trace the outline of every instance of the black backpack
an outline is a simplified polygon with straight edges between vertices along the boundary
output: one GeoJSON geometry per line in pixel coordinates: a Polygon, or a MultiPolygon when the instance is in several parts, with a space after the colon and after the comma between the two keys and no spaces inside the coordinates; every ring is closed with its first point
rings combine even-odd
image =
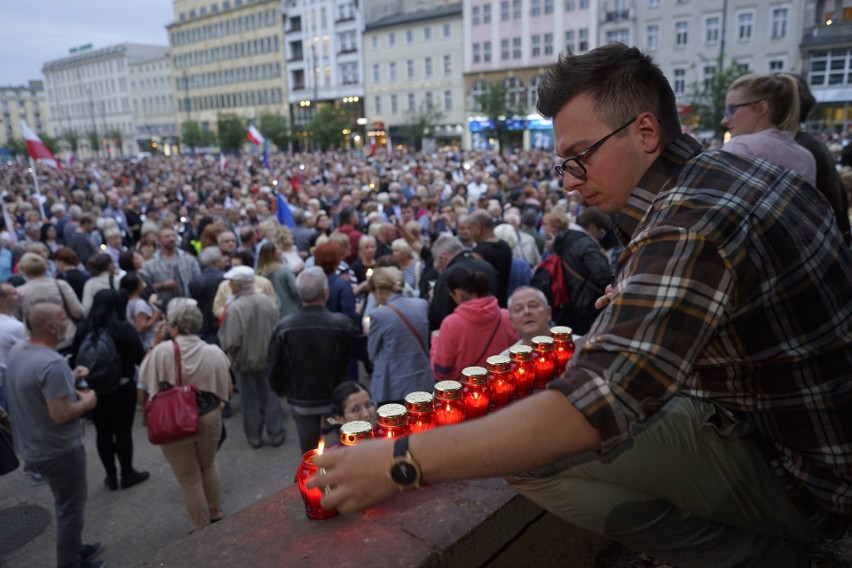
{"type": "Polygon", "coordinates": [[[111,394],[117,390],[122,372],[122,361],[116,345],[106,329],[89,331],[83,339],[78,349],[76,357],[76,364],[87,367],[90,372],[84,379],[97,395],[111,394]]]}

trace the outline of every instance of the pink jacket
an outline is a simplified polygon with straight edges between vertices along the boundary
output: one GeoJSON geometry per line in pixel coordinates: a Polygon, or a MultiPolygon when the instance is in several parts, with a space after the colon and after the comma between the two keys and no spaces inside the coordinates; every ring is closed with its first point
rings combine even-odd
{"type": "Polygon", "coordinates": [[[441,324],[439,334],[432,341],[430,360],[436,380],[460,380],[462,368],[474,365],[484,366],[487,358],[493,355],[497,355],[517,341],[518,336],[511,324],[508,311],[499,308],[496,297],[490,296],[465,302],[457,306],[452,314],[446,317],[441,324]]]}

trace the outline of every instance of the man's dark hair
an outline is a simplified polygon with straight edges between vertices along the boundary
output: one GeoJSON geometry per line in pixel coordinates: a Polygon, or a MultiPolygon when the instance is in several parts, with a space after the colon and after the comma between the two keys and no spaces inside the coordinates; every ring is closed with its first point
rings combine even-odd
{"type": "Polygon", "coordinates": [[[576,223],[580,226],[587,230],[592,223],[599,228],[609,231],[611,230],[612,224],[611,218],[601,212],[597,207],[591,206],[585,209],[577,218],[576,223]]]}
{"type": "Polygon", "coordinates": [[[254,256],[252,252],[248,250],[244,249],[238,249],[233,255],[234,258],[239,258],[243,266],[254,267],[254,256]]]}
{"type": "Polygon", "coordinates": [[[354,225],[358,222],[353,220],[353,216],[355,212],[355,208],[348,206],[341,208],[339,219],[339,223],[342,227],[342,225],[350,224],[354,225]]]}
{"type": "Polygon", "coordinates": [[[682,132],[677,112],[675,96],[667,79],[651,57],[634,48],[616,42],[579,55],[571,53],[563,54],[548,70],[538,89],[537,109],[543,116],[552,118],[570,101],[579,95],[586,94],[593,100],[595,110],[602,121],[614,128],[643,112],[650,112],[656,116],[662,127],[663,143],[666,144],[682,132]]]}

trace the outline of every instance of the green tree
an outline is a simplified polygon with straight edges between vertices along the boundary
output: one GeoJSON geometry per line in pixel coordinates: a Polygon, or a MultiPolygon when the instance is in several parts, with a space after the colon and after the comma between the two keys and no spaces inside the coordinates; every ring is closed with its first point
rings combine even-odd
{"type": "Polygon", "coordinates": [[[115,148],[117,148],[119,156],[123,156],[123,136],[121,131],[117,129],[112,129],[106,132],[106,136],[111,142],[115,148]]]}
{"type": "Polygon", "coordinates": [[[703,131],[711,131],[720,137],[724,130],[721,124],[724,115],[725,101],[729,85],[735,80],[746,73],[747,69],[733,61],[730,67],[723,68],[721,59],[716,59],[716,71],[712,79],[694,83],[691,88],[692,93],[691,97],[693,104],[693,113],[697,120],[699,129],[703,131]]]}
{"type": "Polygon", "coordinates": [[[318,109],[317,113],[308,125],[308,130],[313,132],[314,138],[322,150],[326,150],[340,147],[343,140],[343,130],[350,126],[343,111],[330,105],[325,105],[318,109]]]}
{"type": "Polygon", "coordinates": [[[90,148],[95,156],[97,156],[99,152],[101,147],[100,140],[100,135],[95,130],[91,130],[86,132],[86,140],[88,141],[90,148]]]}
{"type": "Polygon", "coordinates": [[[282,151],[286,150],[290,143],[291,135],[287,119],[279,113],[263,112],[258,119],[257,127],[260,132],[275,145],[278,149],[282,151]]]}
{"type": "Polygon", "coordinates": [[[521,106],[512,104],[507,86],[501,81],[495,81],[485,83],[485,92],[475,97],[480,110],[490,121],[491,126],[489,129],[490,135],[498,141],[501,153],[503,152],[508,140],[508,131],[507,120],[514,117],[522,116],[526,113],[521,106]]]}
{"type": "Polygon", "coordinates": [[[28,154],[25,141],[22,139],[13,138],[8,140],[7,146],[13,156],[27,156],[28,154]]]}
{"type": "Polygon", "coordinates": [[[237,153],[241,150],[246,139],[246,134],[247,128],[244,120],[232,113],[218,114],[217,121],[218,141],[220,149],[224,152],[229,153],[237,153]]]}
{"type": "Polygon", "coordinates": [[[62,132],[60,138],[67,143],[69,148],[72,153],[76,154],[78,150],[79,144],[79,136],[77,132],[73,130],[67,129],[62,132]]]}
{"type": "Polygon", "coordinates": [[[194,153],[194,150],[204,144],[204,138],[200,124],[196,121],[188,121],[183,124],[183,132],[182,143],[186,146],[194,153]]]}
{"type": "Polygon", "coordinates": [[[59,140],[42,131],[41,131],[36,134],[41,140],[54,155],[58,154],[60,150],[59,144],[59,140]]]}
{"type": "Polygon", "coordinates": [[[412,141],[417,151],[421,150],[423,139],[429,137],[444,118],[445,114],[430,101],[425,101],[417,111],[410,111],[408,114],[408,119],[403,127],[403,131],[408,138],[412,141]]]}

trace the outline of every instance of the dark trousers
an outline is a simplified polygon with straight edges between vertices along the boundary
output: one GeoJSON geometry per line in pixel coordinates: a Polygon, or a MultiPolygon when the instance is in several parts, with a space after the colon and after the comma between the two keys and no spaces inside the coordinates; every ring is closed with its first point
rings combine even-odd
{"type": "Polygon", "coordinates": [[[303,454],[317,447],[319,441],[321,436],[321,425],[322,415],[304,415],[293,411],[292,413],[295,423],[299,440],[301,452],[303,454]]]}
{"type": "Polygon", "coordinates": [[[91,412],[92,417],[96,430],[96,442],[98,454],[108,476],[116,476],[116,457],[120,465],[122,475],[126,475],[133,470],[132,461],[133,453],[132,430],[137,400],[135,381],[130,381],[118,387],[114,393],[98,396],[98,403],[91,412]]]}

